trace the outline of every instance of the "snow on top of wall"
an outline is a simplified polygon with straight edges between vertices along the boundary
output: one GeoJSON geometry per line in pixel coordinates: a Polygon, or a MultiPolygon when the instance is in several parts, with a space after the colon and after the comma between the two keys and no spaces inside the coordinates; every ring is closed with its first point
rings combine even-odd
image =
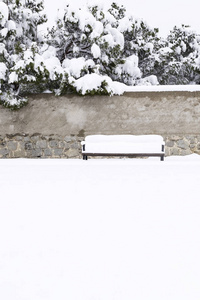
{"type": "Polygon", "coordinates": [[[153,85],[155,86],[126,86],[126,88],[125,92],[162,92],[169,91],[167,92],[173,91],[171,92],[180,91],[191,92],[200,91],[200,85],[155,85],[157,86],[153,85]]]}
{"type": "Polygon", "coordinates": [[[125,92],[151,92],[178,91],[186,91],[191,92],[200,91],[200,85],[164,85],[156,85],[128,86],[122,83],[114,81],[109,77],[107,76],[102,76],[94,73],[92,74],[88,74],[82,77],[77,80],[75,80],[75,86],[77,90],[78,91],[82,91],[82,95],[86,94],[87,90],[98,89],[103,81],[106,81],[108,85],[107,90],[113,95],[121,95],[125,92]]]}

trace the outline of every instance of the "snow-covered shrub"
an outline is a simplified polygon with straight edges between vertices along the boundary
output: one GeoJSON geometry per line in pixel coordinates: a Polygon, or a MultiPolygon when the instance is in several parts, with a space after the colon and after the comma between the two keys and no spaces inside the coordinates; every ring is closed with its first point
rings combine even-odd
{"type": "Polygon", "coordinates": [[[60,12],[55,25],[48,33],[47,37],[41,36],[38,30],[38,26],[46,21],[46,17],[43,13],[43,0],[2,0],[0,4],[0,103],[8,107],[19,108],[27,102],[23,96],[27,93],[39,93],[49,89],[57,95],[74,92],[84,95],[105,94],[103,95],[121,94],[126,89],[125,85],[190,84],[200,84],[200,36],[194,32],[187,26],[175,27],[166,39],[158,38],[158,29],[152,29],[142,20],[136,18],[123,7],[115,3],[109,5],[98,0],[91,0],[80,8],[74,7],[71,3],[66,5],[65,10],[60,12]]]}
{"type": "Polygon", "coordinates": [[[137,80],[141,78],[142,75],[140,70],[138,66],[138,56],[134,55],[128,56],[125,60],[124,64],[118,65],[115,71],[115,73],[117,73],[116,79],[128,85],[136,85],[137,80]]]}
{"type": "Polygon", "coordinates": [[[124,91],[126,86],[125,85],[118,82],[114,82],[110,77],[96,74],[88,74],[78,79],[71,82],[72,87],[74,87],[74,89],[78,94],[83,95],[112,95],[116,94],[119,95],[123,94],[124,91]]]}
{"type": "Polygon", "coordinates": [[[157,77],[158,76],[152,75],[139,79],[137,82],[137,85],[146,86],[159,85],[159,83],[157,77]]]}
{"type": "MultiPolygon", "coordinates": [[[[0,60],[4,67],[2,68],[0,81],[1,85],[1,90],[0,99],[1,103],[8,107],[18,108],[25,104],[26,102],[22,96],[23,87],[38,80],[37,73],[34,69],[34,59],[36,56],[37,48],[42,42],[42,40],[38,33],[37,26],[46,21],[46,16],[42,14],[43,6],[43,1],[27,0],[5,0],[0,3],[0,60]]],[[[28,87],[27,90],[31,91],[28,87]]]]}
{"type": "Polygon", "coordinates": [[[57,55],[62,63],[65,59],[79,58],[81,57],[87,60],[93,60],[96,66],[98,64],[98,69],[102,74],[106,74],[112,78],[113,74],[113,70],[119,63],[123,63],[123,58],[121,54],[124,44],[124,40],[123,35],[116,28],[116,23],[117,21],[111,13],[107,10],[105,10],[97,5],[93,6],[84,6],[81,8],[74,8],[73,5],[67,5],[63,16],[57,20],[56,26],[50,31],[51,42],[57,49],[57,55]]]}
{"type": "Polygon", "coordinates": [[[195,32],[191,30],[189,26],[182,25],[182,27],[174,27],[167,38],[167,45],[170,50],[166,58],[166,60],[162,60],[163,66],[163,74],[161,80],[162,83],[167,84],[189,84],[192,82],[196,81],[199,72],[198,70],[198,66],[195,66],[195,62],[194,58],[199,50],[200,48],[200,37],[195,32]]]}
{"type": "Polygon", "coordinates": [[[175,27],[170,33],[166,40],[160,40],[158,44],[158,49],[150,57],[146,66],[145,71],[147,75],[153,74],[157,76],[159,83],[164,85],[185,84],[192,84],[200,82],[200,73],[198,59],[200,51],[200,36],[194,32],[187,26],[182,25],[182,27],[175,27]]]}
{"type": "Polygon", "coordinates": [[[14,92],[10,91],[8,92],[0,93],[0,105],[1,103],[4,107],[9,108],[12,110],[16,110],[26,105],[28,101],[27,100],[26,98],[19,96],[15,96],[14,92]]]}
{"type": "MultiPolygon", "coordinates": [[[[88,5],[81,8],[74,7],[72,4],[68,4],[64,12],[58,18],[56,24],[49,33],[50,44],[54,46],[57,50],[57,56],[61,62],[66,74],[75,78],[76,80],[87,74],[95,73],[104,76],[109,76],[112,80],[121,82],[130,85],[135,85],[143,75],[140,69],[141,60],[150,56],[153,52],[157,31],[150,29],[144,21],[135,19],[133,16],[127,13],[125,7],[112,3],[109,7],[104,3],[97,1],[90,1],[88,5]]],[[[64,81],[67,82],[65,75],[64,81]]]]}

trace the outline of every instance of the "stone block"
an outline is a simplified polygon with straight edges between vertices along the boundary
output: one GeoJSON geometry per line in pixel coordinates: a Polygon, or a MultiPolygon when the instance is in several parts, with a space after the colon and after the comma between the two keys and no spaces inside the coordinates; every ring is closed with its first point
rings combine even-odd
{"type": "Polygon", "coordinates": [[[5,148],[6,144],[5,142],[1,141],[0,142],[0,149],[3,148],[5,148]]]}
{"type": "Polygon", "coordinates": [[[31,138],[32,141],[35,142],[39,141],[41,138],[39,134],[37,135],[32,135],[31,138]]]}
{"type": "Polygon", "coordinates": [[[189,142],[185,140],[180,140],[178,141],[177,142],[177,147],[181,148],[181,149],[185,150],[189,148],[189,142]]]}
{"type": "Polygon", "coordinates": [[[65,141],[64,146],[64,148],[60,147],[64,150],[66,150],[70,149],[70,143],[66,143],[65,141]]]}
{"type": "Polygon", "coordinates": [[[47,148],[47,141],[45,140],[40,140],[36,142],[36,149],[43,149],[47,148]]]}
{"type": "Polygon", "coordinates": [[[69,142],[73,141],[71,140],[73,139],[69,136],[65,136],[64,139],[64,141],[69,142]]]}
{"type": "Polygon", "coordinates": [[[34,147],[32,143],[31,142],[27,142],[27,144],[26,142],[24,146],[25,150],[30,150],[34,149],[34,147]]]}
{"type": "Polygon", "coordinates": [[[67,157],[70,158],[78,158],[79,156],[79,151],[75,150],[77,149],[71,149],[71,148],[65,152],[67,157]]]}
{"type": "Polygon", "coordinates": [[[37,157],[42,157],[42,155],[43,153],[41,149],[36,149],[31,151],[31,156],[32,158],[37,157]]]}
{"type": "Polygon", "coordinates": [[[167,146],[165,147],[173,147],[174,145],[174,141],[168,140],[165,145],[167,146]]]}
{"type": "Polygon", "coordinates": [[[24,140],[24,136],[20,135],[16,135],[15,138],[16,141],[23,141],[24,140]]]}
{"type": "Polygon", "coordinates": [[[7,141],[7,146],[8,150],[13,151],[17,150],[18,143],[15,141],[9,141],[8,143],[7,141]]]}
{"type": "Polygon", "coordinates": [[[18,150],[13,152],[13,157],[18,158],[22,158],[26,157],[26,154],[23,148],[22,150],[18,150]]]}
{"type": "Polygon", "coordinates": [[[51,140],[58,140],[63,139],[59,136],[61,135],[52,134],[48,136],[43,136],[50,141],[51,140]]]}
{"type": "Polygon", "coordinates": [[[25,142],[21,141],[18,142],[19,148],[19,149],[24,150],[25,148],[25,142]]]}
{"type": "Polygon", "coordinates": [[[177,141],[181,139],[181,137],[179,136],[174,135],[170,137],[170,140],[175,141],[177,141]]]}
{"type": "Polygon", "coordinates": [[[196,137],[192,136],[186,136],[186,138],[190,144],[196,144],[196,137]]]}
{"type": "Polygon", "coordinates": [[[50,149],[45,149],[44,152],[44,157],[51,157],[52,155],[52,150],[50,149]]]}
{"type": "Polygon", "coordinates": [[[185,155],[189,155],[193,153],[190,149],[186,149],[188,150],[182,150],[180,151],[180,155],[185,156],[185,155]]]}
{"type": "Polygon", "coordinates": [[[30,136],[25,136],[24,138],[24,142],[30,142],[31,141],[30,136]]]}
{"type": "Polygon", "coordinates": [[[180,152],[179,149],[174,147],[174,149],[173,147],[170,151],[170,155],[179,155],[180,152]]]}
{"type": "Polygon", "coordinates": [[[170,148],[166,147],[165,148],[165,156],[170,156],[170,148]]]}
{"type": "Polygon", "coordinates": [[[66,148],[67,143],[63,141],[61,142],[59,142],[59,148],[64,149],[66,148]]]}
{"type": "Polygon", "coordinates": [[[0,157],[5,157],[9,154],[9,150],[4,148],[5,149],[0,149],[0,157]]]}
{"type": "Polygon", "coordinates": [[[71,146],[72,149],[81,149],[81,144],[76,142],[77,143],[72,143],[71,146]]]}
{"type": "Polygon", "coordinates": [[[61,156],[63,153],[63,149],[54,149],[54,155],[57,156],[61,156]]]}
{"type": "Polygon", "coordinates": [[[197,144],[190,144],[190,149],[193,149],[191,150],[195,149],[196,145],[197,144]]]}
{"type": "Polygon", "coordinates": [[[55,140],[51,140],[50,142],[49,140],[49,146],[52,148],[59,148],[59,142],[55,140]]]}

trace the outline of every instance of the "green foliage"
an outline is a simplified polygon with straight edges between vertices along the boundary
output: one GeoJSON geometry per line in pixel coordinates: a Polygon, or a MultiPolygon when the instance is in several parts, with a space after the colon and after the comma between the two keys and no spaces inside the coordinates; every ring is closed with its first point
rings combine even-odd
{"type": "Polygon", "coordinates": [[[15,95],[10,92],[8,92],[0,94],[0,104],[4,106],[6,108],[8,108],[14,111],[19,109],[27,105],[28,101],[26,98],[18,96],[15,95]]]}
{"type": "Polygon", "coordinates": [[[43,7],[43,1],[31,0],[6,0],[2,1],[7,5],[8,11],[8,21],[1,27],[3,34],[0,38],[0,62],[4,63],[7,69],[6,75],[1,80],[1,92],[0,101],[3,106],[13,109],[18,109],[26,104],[28,100],[21,96],[27,90],[29,90],[29,83],[32,87],[33,83],[40,86],[46,81],[47,83],[47,76],[45,72],[43,73],[36,70],[34,64],[34,59],[39,51],[41,44],[38,38],[37,26],[45,22],[46,20],[46,16],[41,14],[43,7]],[[33,54],[26,57],[29,52],[33,54]]]}
{"type": "Polygon", "coordinates": [[[108,90],[108,84],[106,80],[104,80],[100,83],[102,84],[96,88],[86,90],[83,94],[83,92],[84,91],[75,89],[76,93],[82,96],[83,95],[87,95],[91,96],[98,95],[109,95],[109,96],[111,95],[111,91],[108,90]]]}
{"type": "Polygon", "coordinates": [[[125,17],[126,12],[126,8],[122,5],[121,7],[117,5],[114,1],[111,5],[111,7],[112,8],[108,9],[108,12],[116,18],[116,20],[119,20],[125,17]]]}
{"type": "Polygon", "coordinates": [[[89,95],[111,95],[112,91],[107,80],[102,79],[107,76],[116,81],[130,85],[145,84],[157,84],[157,78],[160,84],[200,84],[200,36],[191,30],[188,26],[174,27],[166,40],[159,37],[157,28],[151,28],[142,20],[137,19],[127,13],[125,8],[113,2],[107,11],[97,4],[75,9],[71,5],[67,5],[63,18],[57,20],[56,24],[48,33],[46,40],[40,38],[38,26],[46,21],[46,15],[42,13],[44,7],[42,0],[2,0],[8,6],[9,16],[6,21],[0,11],[0,61],[1,65],[0,80],[0,103],[6,107],[17,109],[25,105],[27,101],[23,96],[29,93],[38,93],[49,90],[58,95],[69,93],[75,93],[89,95]],[[95,73],[102,78],[101,84],[97,87],[84,90],[75,86],[78,80],[91,73],[95,73]]]}

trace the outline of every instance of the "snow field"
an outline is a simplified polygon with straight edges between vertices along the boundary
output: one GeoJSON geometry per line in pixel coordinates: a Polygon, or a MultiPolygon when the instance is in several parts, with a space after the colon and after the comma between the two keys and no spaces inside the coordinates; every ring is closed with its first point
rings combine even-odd
{"type": "Polygon", "coordinates": [[[0,299],[9,300],[61,300],[68,299],[77,300],[96,299],[100,300],[147,299],[199,299],[200,295],[199,281],[200,277],[200,262],[198,258],[200,250],[199,220],[200,206],[199,188],[200,176],[200,156],[193,155],[185,158],[168,158],[162,163],[159,159],[93,160],[86,161],[78,160],[0,160],[0,169],[1,194],[0,203],[0,299]]]}

